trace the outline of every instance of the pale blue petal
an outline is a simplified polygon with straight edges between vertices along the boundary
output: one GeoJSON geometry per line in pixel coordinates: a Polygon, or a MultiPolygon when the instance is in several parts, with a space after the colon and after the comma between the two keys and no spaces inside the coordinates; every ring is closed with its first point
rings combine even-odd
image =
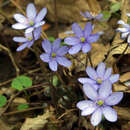
{"type": "Polygon", "coordinates": [[[91,49],[92,48],[90,44],[88,43],[84,43],[84,45],[82,47],[82,52],[85,53],[89,52],[91,49]]]}
{"type": "Polygon", "coordinates": [[[71,62],[71,61],[64,57],[57,57],[56,59],[59,64],[65,67],[70,67],[72,63],[71,62]]]}
{"type": "Polygon", "coordinates": [[[28,22],[27,23],[27,18],[21,14],[14,14],[14,18],[17,22],[27,24],[28,22]]]}
{"type": "Polygon", "coordinates": [[[30,27],[26,29],[25,32],[26,33],[32,33],[34,29],[34,27],[30,27]]]}
{"type": "Polygon", "coordinates": [[[27,42],[28,40],[26,38],[22,37],[15,37],[12,39],[16,42],[27,42]]]}
{"type": "Polygon", "coordinates": [[[123,92],[113,92],[107,99],[106,97],[105,103],[106,105],[110,105],[110,106],[118,104],[122,99],[123,97],[123,92]]]}
{"type": "Polygon", "coordinates": [[[65,37],[64,43],[67,43],[69,45],[75,45],[79,43],[80,43],[80,39],[77,37],[67,37],[66,39],[65,37]]]}
{"type": "Polygon", "coordinates": [[[99,107],[92,115],[90,121],[91,119],[91,124],[94,126],[96,126],[101,122],[102,118],[102,111],[99,107]]]}
{"type": "Polygon", "coordinates": [[[92,34],[87,38],[89,39],[87,39],[89,43],[93,43],[97,41],[98,40],[100,35],[97,33],[96,34],[92,34]]]}
{"type": "Polygon", "coordinates": [[[105,73],[104,76],[104,80],[108,79],[111,75],[112,71],[112,68],[107,68],[105,73]]]}
{"type": "Polygon", "coordinates": [[[96,71],[91,67],[88,66],[86,69],[86,73],[87,73],[89,77],[95,80],[98,78],[96,71]]]}
{"type": "Polygon", "coordinates": [[[103,98],[107,98],[110,94],[112,90],[112,85],[110,81],[109,80],[105,80],[102,84],[99,89],[99,97],[105,99],[103,98]]]}
{"type": "Polygon", "coordinates": [[[38,22],[42,21],[47,13],[47,9],[45,8],[43,8],[38,14],[35,20],[37,22],[38,22]]]}
{"type": "Polygon", "coordinates": [[[103,14],[98,14],[95,18],[95,19],[100,20],[101,20],[101,19],[103,16],[103,14]]]}
{"type": "Polygon", "coordinates": [[[45,39],[42,43],[42,47],[46,53],[51,53],[52,49],[52,45],[49,40],[45,39]]]}
{"type": "Polygon", "coordinates": [[[85,108],[92,107],[94,104],[95,103],[89,100],[82,100],[84,101],[79,101],[76,105],[76,107],[80,109],[80,110],[84,110],[85,108]]]}
{"type": "Polygon", "coordinates": [[[42,22],[36,23],[34,27],[37,28],[45,24],[45,21],[40,21],[42,22]]]}
{"type": "Polygon", "coordinates": [[[74,54],[78,53],[81,49],[81,44],[77,44],[73,46],[69,49],[69,54],[74,54]]]}
{"type": "Polygon", "coordinates": [[[32,41],[30,41],[28,42],[28,46],[27,47],[29,48],[33,45],[34,41],[33,39],[32,41]]]}
{"type": "Polygon", "coordinates": [[[12,28],[20,30],[23,29],[27,28],[28,26],[24,24],[18,23],[15,24],[14,25],[13,23],[12,28]]]}
{"type": "Polygon", "coordinates": [[[86,38],[91,34],[92,30],[92,26],[91,22],[87,22],[87,23],[84,29],[84,34],[86,38]]]}
{"type": "Polygon", "coordinates": [[[32,20],[36,17],[36,12],[37,14],[36,9],[33,3],[31,3],[27,5],[26,12],[28,18],[32,20]]]}
{"type": "Polygon", "coordinates": [[[50,55],[46,53],[40,55],[41,60],[48,63],[50,60],[50,55]]]}
{"type": "Polygon", "coordinates": [[[92,100],[96,100],[98,96],[97,92],[92,86],[92,84],[84,84],[83,87],[83,91],[88,98],[92,100]]]}
{"type": "Polygon", "coordinates": [[[39,27],[35,29],[33,33],[34,35],[34,39],[37,40],[40,38],[42,29],[43,28],[39,27]]]}
{"type": "Polygon", "coordinates": [[[49,61],[49,66],[52,71],[57,71],[58,64],[57,63],[55,60],[51,60],[53,61],[49,61]]]}
{"type": "Polygon", "coordinates": [[[21,51],[27,47],[27,43],[23,43],[25,44],[20,45],[17,49],[16,51],[21,51]]]}
{"type": "Polygon", "coordinates": [[[113,76],[112,74],[110,78],[109,78],[112,84],[118,81],[119,80],[119,76],[121,75],[118,74],[113,74],[113,76]]]}
{"type": "Polygon", "coordinates": [[[87,116],[91,114],[97,109],[96,105],[93,104],[91,107],[87,107],[86,109],[82,110],[81,115],[83,116],[87,116]]]}
{"type": "Polygon", "coordinates": [[[57,39],[53,42],[52,51],[55,52],[60,48],[61,40],[59,37],[58,39],[57,39]]]}
{"type": "Polygon", "coordinates": [[[67,53],[69,49],[67,46],[63,46],[59,48],[56,52],[56,53],[58,56],[62,56],[66,54],[67,54],[67,53]]]}
{"type": "Polygon", "coordinates": [[[98,76],[102,79],[104,79],[105,69],[105,65],[106,67],[105,63],[101,62],[102,63],[98,64],[97,71],[98,76]]]}
{"type": "Polygon", "coordinates": [[[81,28],[77,23],[73,23],[72,25],[72,29],[76,36],[79,37],[83,37],[83,32],[81,28]]]}
{"type": "Polygon", "coordinates": [[[108,121],[113,122],[117,121],[117,112],[115,110],[108,106],[107,106],[102,109],[103,111],[104,116],[108,121]]]}
{"type": "Polygon", "coordinates": [[[91,84],[95,84],[97,82],[89,78],[78,78],[78,81],[83,84],[87,83],[91,84]]]}

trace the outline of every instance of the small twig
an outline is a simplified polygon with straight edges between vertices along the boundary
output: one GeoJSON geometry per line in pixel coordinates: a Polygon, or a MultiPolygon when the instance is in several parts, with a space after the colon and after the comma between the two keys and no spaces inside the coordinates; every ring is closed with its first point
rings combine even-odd
{"type": "Polygon", "coordinates": [[[90,64],[92,68],[94,67],[92,61],[91,57],[91,53],[89,52],[87,53],[90,64]]]}
{"type": "Polygon", "coordinates": [[[13,111],[13,112],[4,113],[3,116],[8,116],[21,113],[30,111],[38,109],[43,109],[45,107],[43,106],[39,107],[34,107],[22,110],[13,111]]]}
{"type": "Polygon", "coordinates": [[[1,44],[0,43],[0,48],[6,51],[8,54],[11,60],[14,67],[16,71],[16,75],[18,76],[20,71],[17,65],[16,64],[12,54],[9,48],[6,47],[1,44]]]}
{"type": "Polygon", "coordinates": [[[14,99],[19,95],[25,91],[32,89],[34,89],[40,87],[44,85],[50,85],[47,83],[43,83],[41,84],[35,85],[31,87],[27,88],[25,88],[17,93],[13,96],[12,96],[8,102],[8,103],[5,108],[4,108],[0,114],[1,117],[7,110],[11,104],[14,99]]]}
{"type": "Polygon", "coordinates": [[[58,38],[58,21],[57,12],[58,14],[57,7],[57,0],[54,0],[54,8],[55,16],[55,20],[56,32],[56,38],[58,38]]]}

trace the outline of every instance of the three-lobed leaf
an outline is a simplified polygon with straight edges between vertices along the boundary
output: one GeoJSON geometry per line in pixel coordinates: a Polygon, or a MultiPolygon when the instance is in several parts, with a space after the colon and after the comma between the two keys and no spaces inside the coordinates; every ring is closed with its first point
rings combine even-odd
{"type": "Polygon", "coordinates": [[[24,88],[28,88],[28,87],[32,86],[32,81],[29,77],[25,76],[19,76],[15,78],[12,82],[11,87],[16,89],[20,91],[24,89],[24,88]]]}

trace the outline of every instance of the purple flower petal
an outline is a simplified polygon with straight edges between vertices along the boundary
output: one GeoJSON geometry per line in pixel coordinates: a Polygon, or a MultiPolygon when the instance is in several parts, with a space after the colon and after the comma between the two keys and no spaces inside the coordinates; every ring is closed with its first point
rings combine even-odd
{"type": "Polygon", "coordinates": [[[20,45],[17,49],[16,51],[21,51],[27,47],[27,43],[23,43],[25,44],[20,45]]]}
{"type": "Polygon", "coordinates": [[[67,53],[69,49],[67,46],[63,46],[59,48],[56,52],[56,53],[58,56],[62,56],[66,54],[67,54],[67,53]]]}
{"type": "Polygon", "coordinates": [[[110,94],[112,89],[112,85],[110,81],[109,80],[105,80],[102,84],[100,88],[99,89],[99,97],[103,98],[103,99],[108,97],[110,94]]]}
{"type": "Polygon", "coordinates": [[[76,36],[79,37],[83,37],[83,32],[81,28],[77,23],[73,23],[72,25],[72,29],[76,36]]]}
{"type": "Polygon", "coordinates": [[[16,42],[27,42],[28,40],[26,38],[22,37],[15,37],[12,39],[16,42]]]}
{"type": "Polygon", "coordinates": [[[92,100],[96,100],[98,96],[97,91],[93,88],[91,84],[84,84],[83,86],[83,90],[86,96],[92,100]]]}
{"type": "Polygon", "coordinates": [[[50,40],[49,42],[46,38],[42,43],[42,47],[46,53],[51,53],[52,48],[51,45],[50,40]]]}
{"type": "Polygon", "coordinates": [[[125,32],[121,34],[121,39],[124,39],[128,36],[129,32],[125,32]]]}
{"type": "Polygon", "coordinates": [[[75,45],[79,43],[80,43],[80,39],[76,37],[69,37],[65,38],[64,42],[68,44],[69,45],[75,45]]]}
{"type": "Polygon", "coordinates": [[[87,107],[86,109],[82,110],[81,114],[82,116],[86,116],[91,114],[97,109],[96,105],[92,105],[91,107],[87,107]]]}
{"type": "Polygon", "coordinates": [[[91,124],[94,126],[96,126],[101,122],[102,118],[102,110],[99,108],[92,114],[91,119],[91,124]]]}
{"type": "Polygon", "coordinates": [[[69,49],[69,54],[75,54],[79,52],[81,48],[81,44],[77,44],[73,46],[69,49]]]}
{"type": "Polygon", "coordinates": [[[87,67],[86,69],[86,73],[87,73],[89,77],[95,80],[98,78],[96,71],[91,67],[87,67]]]}
{"type": "Polygon", "coordinates": [[[98,76],[103,79],[104,77],[105,69],[105,65],[106,67],[105,63],[101,62],[102,63],[98,64],[97,71],[98,76]]]}
{"type": "Polygon", "coordinates": [[[103,14],[98,14],[95,18],[95,19],[100,20],[101,20],[101,19],[103,16],[103,14]]]}
{"type": "Polygon", "coordinates": [[[14,14],[14,18],[17,22],[27,24],[27,18],[21,14],[14,14]]]}
{"type": "Polygon", "coordinates": [[[47,9],[45,8],[43,8],[38,14],[36,17],[35,21],[38,22],[42,21],[45,16],[47,13],[47,9]]]}
{"type": "Polygon", "coordinates": [[[59,38],[57,39],[53,42],[53,44],[52,51],[55,52],[60,48],[61,39],[59,38]]]}
{"type": "Polygon", "coordinates": [[[118,28],[117,31],[120,32],[125,32],[129,31],[128,28],[118,28]]]}
{"type": "Polygon", "coordinates": [[[36,9],[33,3],[31,3],[27,5],[26,11],[27,17],[31,19],[32,21],[36,16],[36,12],[37,14],[36,9]]]}
{"type": "Polygon", "coordinates": [[[84,34],[86,38],[91,34],[92,30],[92,26],[91,22],[88,22],[86,25],[84,30],[84,34]]]}
{"type": "Polygon", "coordinates": [[[113,122],[117,121],[117,112],[113,109],[111,107],[107,106],[108,107],[104,107],[103,110],[102,108],[104,116],[108,121],[113,122]]]}
{"type": "Polygon", "coordinates": [[[116,105],[117,104],[122,100],[123,96],[123,92],[116,92],[112,93],[107,99],[106,97],[105,104],[112,106],[110,105],[116,105]]]}
{"type": "Polygon", "coordinates": [[[42,22],[36,23],[34,27],[36,28],[40,27],[45,24],[45,21],[40,21],[42,22]]]}
{"type": "Polygon", "coordinates": [[[83,54],[84,53],[86,53],[90,51],[91,49],[91,45],[89,43],[85,43],[82,47],[83,54]]]}
{"type": "Polygon", "coordinates": [[[112,84],[118,81],[119,80],[119,76],[121,75],[117,74],[113,74],[112,76],[111,74],[110,80],[112,84]]]}
{"type": "Polygon", "coordinates": [[[33,36],[32,32],[30,33],[25,33],[25,37],[28,38],[33,38],[33,36]]]}
{"type": "Polygon", "coordinates": [[[52,71],[57,71],[58,64],[57,63],[55,60],[51,60],[53,61],[49,61],[49,66],[52,71]]]}
{"type": "Polygon", "coordinates": [[[130,34],[127,39],[127,42],[130,43],[130,34]]]}
{"type": "Polygon", "coordinates": [[[49,54],[45,53],[40,55],[41,60],[43,60],[43,61],[48,63],[50,61],[50,57],[49,54]]]}
{"type": "Polygon", "coordinates": [[[108,68],[107,70],[106,68],[106,71],[104,75],[104,80],[108,79],[111,75],[112,71],[112,68],[108,68]]]}
{"type": "Polygon", "coordinates": [[[19,23],[15,23],[17,24],[14,24],[13,23],[12,28],[20,30],[23,29],[27,28],[29,26],[19,23]]]}
{"type": "Polygon", "coordinates": [[[30,41],[29,40],[27,47],[29,48],[33,45],[34,41],[34,40],[30,41]]]}
{"type": "Polygon", "coordinates": [[[81,110],[83,110],[88,107],[92,107],[94,104],[92,101],[88,100],[82,100],[84,101],[79,101],[76,105],[76,107],[80,109],[81,110]]]}
{"type": "Polygon", "coordinates": [[[72,63],[71,64],[71,60],[70,62],[67,58],[63,57],[57,57],[56,59],[59,64],[66,67],[70,67],[72,63]]]}
{"type": "Polygon", "coordinates": [[[83,84],[87,83],[91,84],[95,84],[97,82],[89,78],[78,78],[78,81],[83,84]]]}
{"type": "Polygon", "coordinates": [[[96,34],[92,34],[88,37],[88,41],[89,43],[93,43],[97,41],[98,40],[100,35],[97,33],[96,34]]]}
{"type": "Polygon", "coordinates": [[[35,40],[38,40],[40,37],[42,29],[43,28],[39,27],[35,29],[33,33],[34,35],[35,40]]]}
{"type": "Polygon", "coordinates": [[[84,13],[80,12],[80,14],[86,18],[88,18],[88,20],[91,20],[93,17],[88,11],[84,13]]]}
{"type": "Polygon", "coordinates": [[[34,29],[34,27],[30,27],[26,29],[25,32],[26,33],[32,33],[32,32],[34,29]]]}

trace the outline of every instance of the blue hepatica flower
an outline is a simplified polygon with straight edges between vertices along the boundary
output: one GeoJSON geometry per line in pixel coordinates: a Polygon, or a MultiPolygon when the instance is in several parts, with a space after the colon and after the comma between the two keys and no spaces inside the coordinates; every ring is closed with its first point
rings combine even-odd
{"type": "Polygon", "coordinates": [[[101,20],[103,16],[103,14],[99,13],[101,14],[89,13],[88,11],[84,12],[86,13],[80,12],[81,15],[89,20],[101,20]]]}
{"type": "Polygon", "coordinates": [[[88,84],[86,83],[92,84],[92,85],[96,90],[102,86],[103,85],[101,84],[107,80],[109,80],[111,83],[112,84],[118,81],[119,77],[119,74],[112,74],[112,68],[107,68],[106,70],[106,67],[104,63],[102,61],[100,64],[99,63],[97,68],[96,71],[91,67],[87,67],[86,70],[87,75],[88,73],[89,78],[85,77],[83,78],[79,78],[78,81],[83,84],[88,84]]]}
{"type": "Polygon", "coordinates": [[[61,39],[57,39],[52,43],[50,43],[50,41],[46,39],[42,42],[42,47],[44,50],[46,52],[40,55],[41,60],[43,60],[45,62],[49,63],[49,66],[52,71],[57,71],[58,65],[59,64],[65,67],[69,67],[71,66],[71,62],[66,58],[64,57],[65,53],[66,55],[68,51],[68,47],[66,46],[61,46],[61,39]]]}
{"type": "Polygon", "coordinates": [[[21,51],[27,47],[28,48],[30,48],[33,44],[35,40],[34,39],[32,33],[29,33],[25,34],[25,37],[15,37],[12,39],[16,42],[22,43],[23,44],[19,46],[16,51],[21,51]]]}
{"type": "MultiPolygon", "coordinates": [[[[123,20],[119,20],[118,23],[119,25],[120,23],[123,27],[122,28],[118,28],[117,31],[120,32],[121,32],[121,39],[125,40],[126,38],[127,40],[127,41],[129,44],[130,46],[130,24],[125,23],[123,20]]],[[[128,14],[127,13],[127,15],[128,15],[128,14]]],[[[130,14],[129,15],[130,17],[130,14]]]]}
{"type": "Polygon", "coordinates": [[[68,53],[69,51],[69,54],[75,54],[79,52],[81,49],[83,53],[86,53],[90,51],[91,49],[91,43],[96,42],[99,38],[100,34],[98,33],[92,34],[92,32],[93,28],[91,23],[89,21],[86,25],[84,30],[82,30],[80,26],[76,23],[75,22],[72,26],[72,30],[76,36],[72,37],[69,37],[65,38],[64,42],[68,44],[68,45],[72,45],[73,46],[69,49],[68,53]]]}
{"type": "Polygon", "coordinates": [[[99,91],[97,91],[90,85],[92,84],[86,84],[83,86],[83,90],[85,94],[90,100],[87,100],[79,101],[76,106],[81,110],[81,115],[83,116],[87,116],[91,114],[92,114],[91,119],[90,119],[93,126],[97,126],[101,121],[102,119],[102,115],[104,115],[105,119],[106,119],[111,122],[113,122],[117,121],[117,112],[110,106],[113,106],[119,103],[123,97],[123,93],[121,92],[115,92],[111,93],[112,89],[111,83],[108,80],[103,83],[103,87],[99,88],[99,91]]]}
{"type": "Polygon", "coordinates": [[[21,30],[22,29],[26,29],[25,32],[25,33],[29,33],[33,31],[34,29],[41,28],[42,25],[45,24],[45,21],[42,21],[45,16],[47,12],[47,10],[48,9],[44,8],[37,14],[36,8],[35,8],[34,4],[31,3],[27,5],[26,11],[27,17],[26,17],[21,14],[16,14],[15,13],[14,18],[18,23],[12,25],[12,28],[21,30]]]}

